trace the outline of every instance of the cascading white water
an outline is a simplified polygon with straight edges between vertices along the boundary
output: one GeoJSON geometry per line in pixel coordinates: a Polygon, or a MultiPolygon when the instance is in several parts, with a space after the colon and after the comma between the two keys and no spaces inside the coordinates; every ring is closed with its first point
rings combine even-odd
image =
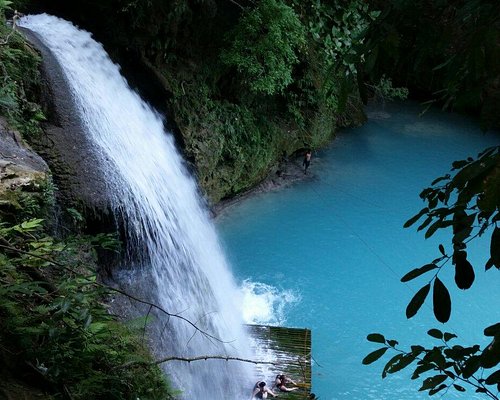
{"type": "MultiPolygon", "coordinates": [[[[100,44],[94,41],[89,33],[78,29],[67,21],[46,14],[24,17],[20,25],[36,33],[53,54],[64,72],[78,113],[84,129],[105,167],[106,182],[113,207],[118,218],[125,220],[129,250],[135,254],[134,280],[128,285],[171,312],[178,313],[195,323],[199,328],[224,341],[209,340],[183,321],[175,318],[169,319],[165,335],[163,328],[167,322],[161,320],[157,325],[157,336],[151,339],[155,352],[158,357],[173,355],[186,357],[213,355],[248,357],[248,345],[241,318],[240,295],[233,281],[215,232],[197,194],[196,184],[188,174],[169,134],[164,132],[162,119],[131,90],[100,44]]],[[[210,360],[190,363],[179,362],[167,363],[167,370],[177,387],[184,391],[186,398],[194,399],[247,397],[251,376],[251,368],[244,364],[233,361],[210,360]]]]}

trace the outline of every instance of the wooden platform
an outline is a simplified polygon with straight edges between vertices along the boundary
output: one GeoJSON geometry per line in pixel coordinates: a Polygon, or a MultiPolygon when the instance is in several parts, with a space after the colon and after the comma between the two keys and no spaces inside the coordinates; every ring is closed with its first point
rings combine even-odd
{"type": "Polygon", "coordinates": [[[307,329],[265,326],[263,325],[247,325],[248,330],[254,342],[255,349],[255,353],[267,354],[271,357],[268,361],[276,362],[276,365],[256,365],[257,375],[267,382],[268,387],[271,388],[277,374],[285,374],[294,381],[298,383],[300,390],[292,392],[281,392],[275,388],[272,390],[279,394],[279,398],[294,400],[299,400],[307,399],[311,391],[311,331],[307,329]]]}

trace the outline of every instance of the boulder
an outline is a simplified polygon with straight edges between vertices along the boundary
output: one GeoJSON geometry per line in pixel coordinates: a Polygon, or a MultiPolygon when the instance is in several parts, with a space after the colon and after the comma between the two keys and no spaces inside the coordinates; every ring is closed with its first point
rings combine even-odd
{"type": "Polygon", "coordinates": [[[16,220],[19,216],[29,217],[26,212],[27,204],[30,204],[33,208],[38,207],[43,207],[48,200],[47,189],[50,185],[51,179],[49,168],[43,159],[34,152],[22,139],[18,132],[9,127],[5,119],[0,117],[0,220],[10,218],[16,220]]]}

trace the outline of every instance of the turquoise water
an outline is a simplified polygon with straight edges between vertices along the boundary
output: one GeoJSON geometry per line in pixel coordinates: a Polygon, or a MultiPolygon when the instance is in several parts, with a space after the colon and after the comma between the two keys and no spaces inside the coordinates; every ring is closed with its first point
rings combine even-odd
{"type": "MultiPolygon", "coordinates": [[[[447,236],[437,236],[427,240],[414,229],[402,229],[403,223],[424,206],[418,195],[435,178],[449,172],[452,161],[476,155],[485,148],[500,143],[499,132],[482,133],[474,120],[433,111],[418,117],[419,107],[413,104],[397,104],[368,110],[369,120],[363,127],[342,131],[329,148],[314,153],[310,170],[314,177],[284,190],[259,195],[230,208],[217,220],[217,226],[236,277],[246,294],[245,315],[248,322],[277,324],[311,328],[313,343],[313,391],[323,399],[428,399],[427,392],[418,392],[419,382],[409,381],[410,371],[381,379],[381,372],[389,353],[380,361],[369,366],[360,364],[363,357],[378,346],[366,341],[366,335],[377,331],[407,346],[414,343],[434,343],[425,333],[434,327],[457,334],[462,342],[487,344],[481,330],[489,324],[498,322],[500,275],[497,271],[484,272],[489,241],[476,241],[468,253],[476,270],[476,283],[466,292],[455,289],[451,268],[439,275],[449,288],[453,303],[452,318],[444,326],[433,319],[430,302],[426,302],[416,317],[407,321],[404,311],[413,294],[427,282],[424,277],[409,285],[400,283],[400,277],[413,268],[423,265],[439,255],[437,245],[442,242],[448,248],[447,236]]],[[[450,398],[461,397],[451,390],[444,396],[450,398]]],[[[472,389],[463,398],[474,398],[472,389]]]]}

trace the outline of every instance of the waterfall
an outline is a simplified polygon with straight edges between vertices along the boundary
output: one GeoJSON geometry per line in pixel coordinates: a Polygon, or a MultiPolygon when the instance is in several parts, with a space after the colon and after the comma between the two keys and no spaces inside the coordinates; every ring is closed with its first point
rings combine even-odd
{"type": "MultiPolygon", "coordinates": [[[[102,169],[109,198],[117,220],[122,221],[125,229],[128,255],[123,262],[123,279],[128,290],[147,298],[171,313],[177,313],[196,324],[200,329],[221,340],[210,339],[182,320],[175,318],[167,319],[157,312],[149,332],[151,346],[156,357],[176,356],[187,357],[210,355],[249,357],[248,343],[241,319],[240,294],[233,280],[213,226],[197,193],[196,183],[189,175],[175,147],[172,136],[164,131],[163,119],[131,89],[100,44],[93,40],[90,34],[59,18],[43,14],[22,18],[20,25],[34,32],[53,55],[62,69],[70,89],[70,95],[84,132],[88,137],[102,169]]],[[[163,364],[166,371],[186,399],[229,398],[248,397],[251,387],[252,369],[244,363],[233,361],[209,360],[188,363],[176,361],[163,364]]],[[[141,308],[143,316],[148,309],[141,308]]]]}

